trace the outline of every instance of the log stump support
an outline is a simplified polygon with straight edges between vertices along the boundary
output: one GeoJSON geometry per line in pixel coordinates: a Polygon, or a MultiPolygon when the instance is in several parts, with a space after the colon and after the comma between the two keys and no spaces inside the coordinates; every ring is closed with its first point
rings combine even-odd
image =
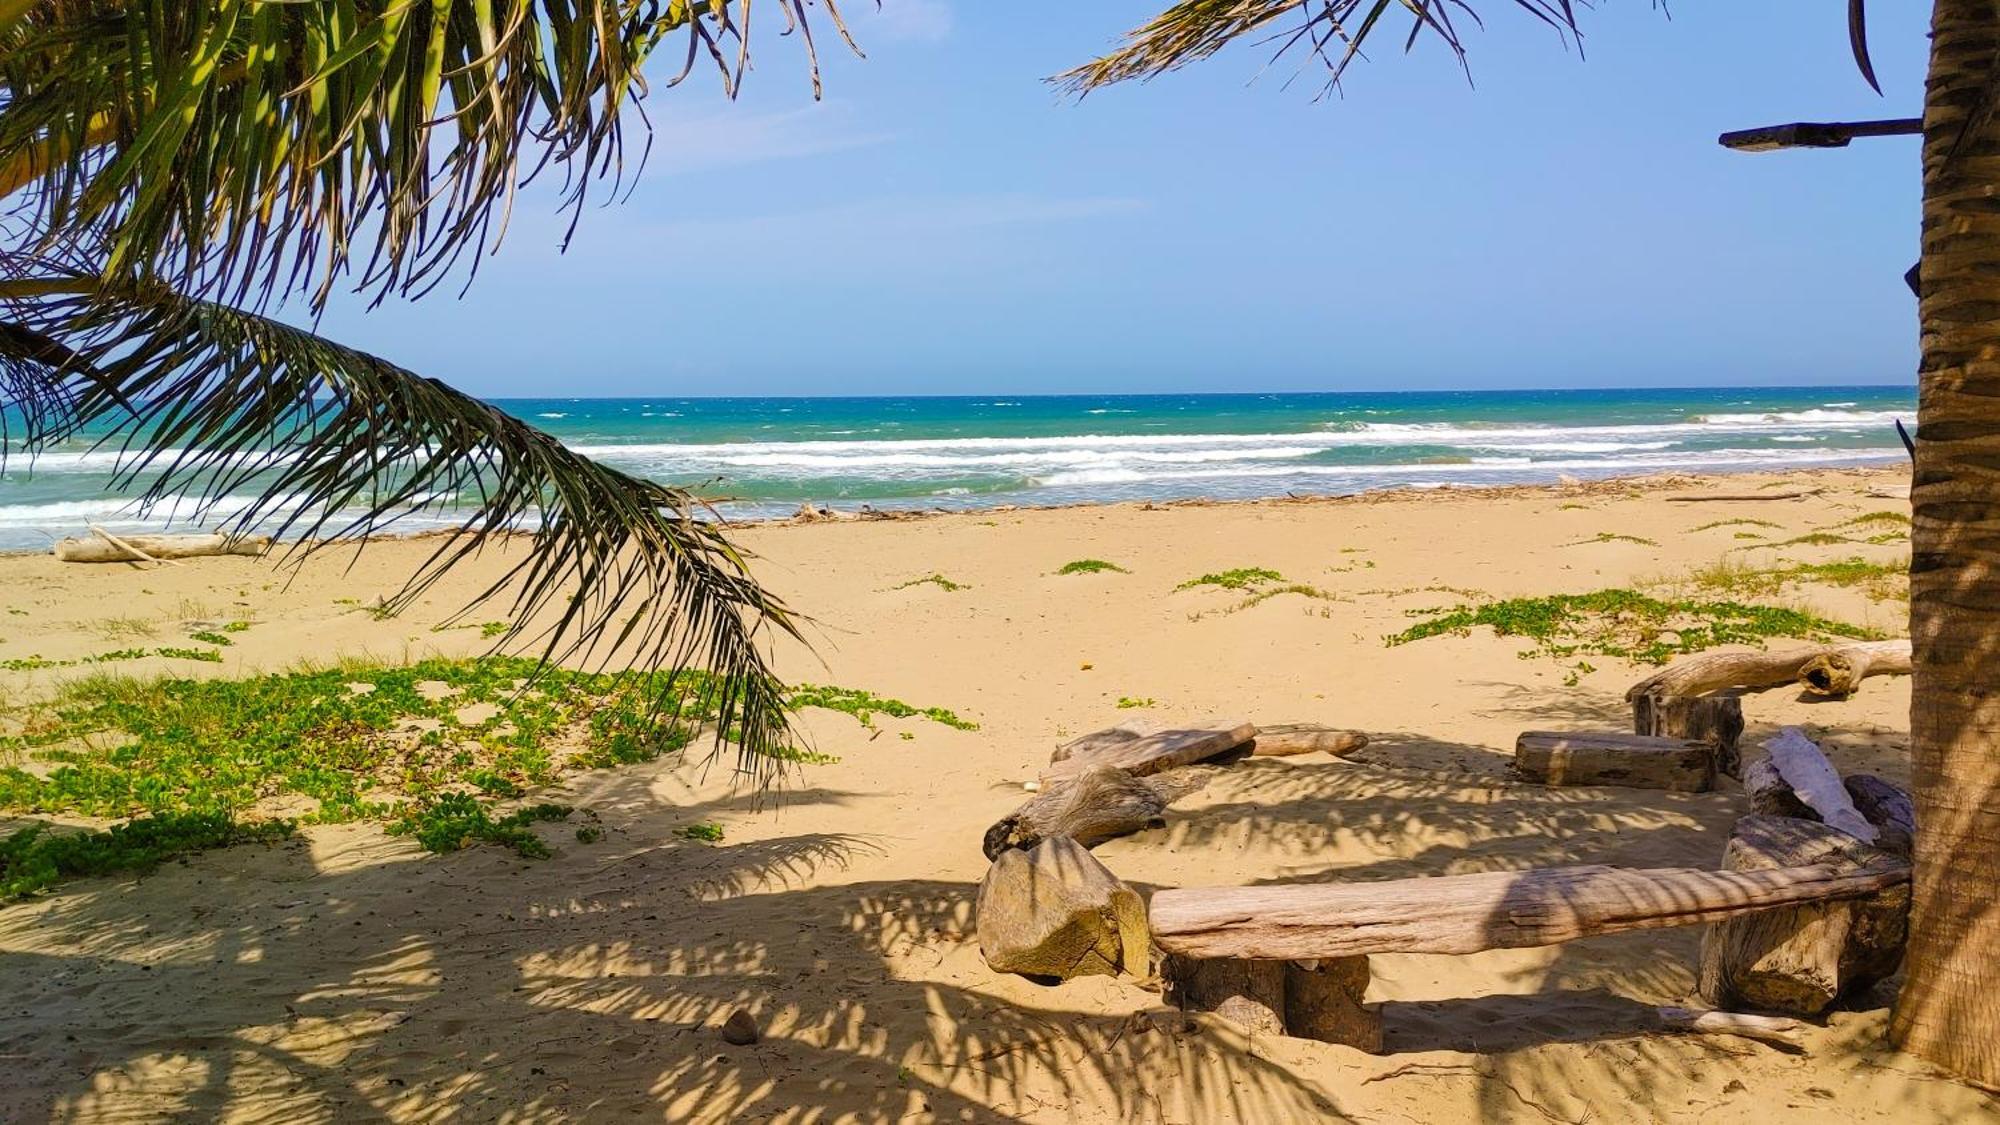
{"type": "Polygon", "coordinates": [[[1734,696],[1680,696],[1645,693],[1632,700],[1635,733],[1640,735],[1706,742],[1713,747],[1716,772],[1733,777],[1740,776],[1739,740],[1745,726],[1740,699],[1734,696]]]}
{"type": "MultiPolygon", "coordinates": [[[[1701,949],[1699,987],[1704,1001],[1720,1008],[1748,1008],[1807,1016],[1819,1015],[1841,997],[1863,991],[1894,973],[1901,963],[1907,934],[1910,888],[1905,882],[1865,896],[1844,900],[1803,903],[1719,921],[1705,932],[1701,949]]],[[[1885,854],[1828,825],[1802,819],[1756,814],[1739,819],[1722,859],[1724,870],[1739,872],[1764,871],[1800,864],[1878,864],[1885,854]]]]}
{"type": "Polygon", "coordinates": [[[1166,1000],[1186,1011],[1215,1013],[1255,1034],[1283,1035],[1345,1045],[1374,1054],[1382,1050],[1382,1028],[1379,1007],[1363,1001],[1370,978],[1367,956],[1295,961],[1252,960],[1228,958],[1200,959],[1169,954],[1163,958],[1161,972],[1166,1000]]]}
{"type": "Polygon", "coordinates": [[[1150,938],[1145,905],[1136,892],[1115,877],[1080,844],[1065,837],[1054,837],[1026,850],[1006,850],[993,862],[979,888],[976,904],[976,929],[981,952],[991,969],[1057,982],[1084,975],[1145,975],[1150,964],[1150,938]]]}

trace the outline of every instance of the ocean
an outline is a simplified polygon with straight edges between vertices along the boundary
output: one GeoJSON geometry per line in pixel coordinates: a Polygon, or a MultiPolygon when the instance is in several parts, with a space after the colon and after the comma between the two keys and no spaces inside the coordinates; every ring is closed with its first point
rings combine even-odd
{"type": "MultiPolygon", "coordinates": [[[[1893,422],[1914,422],[1914,391],[1902,386],[1265,394],[756,398],[552,398],[495,400],[496,405],[550,432],[579,452],[648,478],[695,487],[735,518],[787,515],[805,503],[885,509],[947,509],[1117,501],[1345,494],[1377,489],[1501,485],[1660,472],[1704,473],[1897,462],[1905,458],[1893,422]]],[[[229,513],[228,497],[199,524],[190,504],[165,504],[144,512],[107,490],[117,455],[84,441],[28,457],[11,453],[0,476],[0,549],[39,549],[94,522],[115,531],[195,529],[229,513]]],[[[452,521],[425,513],[398,523],[406,532],[452,521]]]]}

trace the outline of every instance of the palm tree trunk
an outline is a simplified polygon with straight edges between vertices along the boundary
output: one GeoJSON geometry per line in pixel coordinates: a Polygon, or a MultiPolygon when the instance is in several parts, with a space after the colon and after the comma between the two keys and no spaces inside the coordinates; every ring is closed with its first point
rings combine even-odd
{"type": "Polygon", "coordinates": [[[1913,646],[1912,754],[1919,832],[1907,977],[1892,1017],[1891,1038],[1900,1046],[1972,1081],[2000,1088],[2000,111],[2000,89],[1988,89],[2000,65],[2000,0],[1936,0],[1924,130],[1919,424],[1915,446],[1911,622],[1913,646]]]}

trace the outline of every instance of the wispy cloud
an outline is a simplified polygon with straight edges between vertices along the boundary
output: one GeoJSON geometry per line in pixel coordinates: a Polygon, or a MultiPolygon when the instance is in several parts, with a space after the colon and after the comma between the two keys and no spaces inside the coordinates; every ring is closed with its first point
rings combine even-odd
{"type": "Polygon", "coordinates": [[[937,43],[946,39],[952,34],[954,21],[951,7],[943,0],[882,0],[879,10],[865,24],[867,36],[893,42],[937,43]]]}
{"type": "Polygon", "coordinates": [[[718,208],[690,218],[685,208],[668,218],[616,210],[593,216],[562,267],[597,279],[654,277],[660,269],[701,274],[719,283],[726,278],[754,278],[760,283],[797,281],[949,279],[1045,268],[1071,251],[1078,224],[1122,223],[1148,206],[1143,200],[1120,197],[981,194],[874,197],[795,210],[731,215],[718,208]]]}
{"type": "Polygon", "coordinates": [[[857,127],[850,113],[835,102],[784,111],[758,114],[727,110],[697,116],[655,119],[651,158],[656,170],[668,173],[705,171],[780,160],[795,159],[885,144],[896,138],[892,133],[857,127]]]}

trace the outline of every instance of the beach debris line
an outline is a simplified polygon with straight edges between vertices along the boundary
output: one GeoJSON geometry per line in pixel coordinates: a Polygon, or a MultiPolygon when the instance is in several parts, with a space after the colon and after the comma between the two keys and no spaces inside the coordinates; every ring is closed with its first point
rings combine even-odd
{"type": "Polygon", "coordinates": [[[1666,496],[1661,499],[1670,502],[1736,502],[1798,500],[1821,495],[1825,489],[1815,489],[1780,491],[1766,491],[1742,493],[1714,493],[1666,496]]]}
{"type": "Polygon", "coordinates": [[[66,562],[101,563],[165,562],[196,557],[233,555],[259,557],[269,552],[272,542],[269,536],[235,537],[219,533],[195,534],[117,536],[93,524],[90,538],[69,537],[57,541],[53,548],[54,557],[66,562]]]}
{"type": "Polygon", "coordinates": [[[1707,741],[1614,732],[1567,732],[1527,731],[1517,738],[1514,767],[1519,778],[1551,786],[1595,786],[1604,785],[1701,793],[1712,788],[1716,770],[1715,746],[1707,741]]]}
{"type": "Polygon", "coordinates": [[[1146,907],[1137,892],[1118,879],[1077,841],[1061,836],[1049,838],[1026,850],[1006,849],[993,861],[979,888],[975,905],[979,948],[990,968],[1046,981],[1061,981],[1084,975],[1145,975],[1149,968],[1150,946],[1146,907]]]}
{"type": "Polygon", "coordinates": [[[1843,697],[1857,690],[1861,680],[1871,675],[1908,675],[1912,669],[1909,638],[1845,642],[1773,652],[1729,652],[1705,653],[1680,660],[1634,684],[1627,692],[1628,701],[1645,695],[1700,696],[1724,690],[1761,691],[1796,684],[1815,696],[1843,697]]]}
{"type": "Polygon", "coordinates": [[[1706,696],[1694,697],[1647,694],[1633,699],[1634,733],[1657,737],[1701,741],[1711,746],[1716,772],[1736,777],[1740,770],[1739,742],[1744,726],[1740,699],[1734,696],[1706,696]]]}

